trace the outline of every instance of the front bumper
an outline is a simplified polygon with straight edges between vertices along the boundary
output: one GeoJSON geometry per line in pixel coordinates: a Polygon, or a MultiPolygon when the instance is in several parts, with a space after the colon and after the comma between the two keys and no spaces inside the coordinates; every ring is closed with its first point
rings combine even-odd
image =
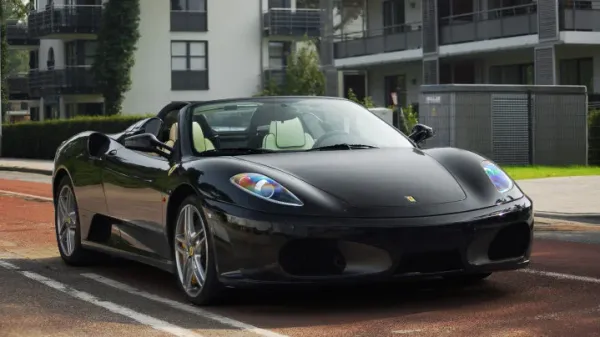
{"type": "Polygon", "coordinates": [[[218,273],[221,281],[232,286],[255,283],[316,283],[389,280],[404,278],[420,278],[459,274],[482,273],[523,268],[529,264],[534,224],[532,203],[526,196],[513,202],[481,210],[440,216],[392,219],[291,217],[260,213],[229,205],[209,202],[206,208],[207,220],[213,232],[218,273]]]}

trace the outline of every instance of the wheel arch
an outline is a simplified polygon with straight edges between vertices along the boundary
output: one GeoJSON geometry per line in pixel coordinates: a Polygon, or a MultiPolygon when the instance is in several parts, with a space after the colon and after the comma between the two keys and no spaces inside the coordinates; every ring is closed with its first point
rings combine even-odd
{"type": "Polygon", "coordinates": [[[63,166],[60,166],[56,171],[52,183],[52,191],[53,199],[56,200],[57,195],[59,191],[58,190],[60,183],[64,178],[64,177],[68,177],[72,184],[74,183],[72,179],[71,175],[67,168],[63,166]]]}
{"type": "Polygon", "coordinates": [[[199,195],[196,191],[191,185],[187,184],[181,184],[174,190],[169,199],[167,206],[166,223],[166,227],[167,233],[169,240],[169,245],[172,246],[174,229],[175,229],[175,223],[177,216],[177,212],[181,204],[188,196],[193,195],[199,195]]]}

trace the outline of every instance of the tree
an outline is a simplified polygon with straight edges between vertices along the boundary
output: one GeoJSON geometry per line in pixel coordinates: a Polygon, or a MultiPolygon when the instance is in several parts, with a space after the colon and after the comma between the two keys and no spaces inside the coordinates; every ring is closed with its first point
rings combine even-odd
{"type": "MultiPolygon", "coordinates": [[[[7,38],[7,19],[21,19],[27,16],[27,12],[31,5],[30,4],[26,4],[21,0],[0,0],[0,68],[1,76],[0,80],[1,90],[0,95],[3,105],[8,99],[8,89],[6,80],[8,76],[8,62],[9,56],[7,38]]],[[[0,118],[3,119],[4,115],[4,109],[1,109],[1,113],[0,118]]]]}
{"type": "Polygon", "coordinates": [[[278,87],[272,80],[267,86],[258,96],[288,95],[324,95],[325,89],[325,77],[323,73],[320,69],[320,61],[316,47],[315,42],[305,37],[303,41],[297,45],[296,50],[288,55],[284,84],[278,87]]]}
{"type": "MultiPolygon", "coordinates": [[[[346,25],[349,21],[357,19],[364,11],[366,4],[366,0],[326,0],[329,1],[333,1],[333,6],[335,9],[337,14],[341,15],[341,21],[333,27],[333,33],[339,30],[346,25]]],[[[320,8],[320,0],[297,0],[297,8],[311,8],[313,9],[320,8]]]]}
{"type": "Polygon", "coordinates": [[[140,12],[139,0],[109,0],[104,6],[101,25],[97,40],[97,52],[92,69],[94,78],[104,97],[105,107],[105,114],[110,115],[120,114],[125,93],[130,90],[131,84],[130,74],[135,62],[135,57],[136,46],[140,36],[139,30],[140,12]]]}

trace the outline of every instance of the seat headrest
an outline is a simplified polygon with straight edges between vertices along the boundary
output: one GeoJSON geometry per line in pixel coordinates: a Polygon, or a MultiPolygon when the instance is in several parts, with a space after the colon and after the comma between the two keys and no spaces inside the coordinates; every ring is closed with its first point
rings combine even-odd
{"type": "Polygon", "coordinates": [[[192,129],[193,141],[195,148],[198,152],[202,152],[206,150],[206,145],[203,131],[199,123],[194,121],[192,124],[192,129]]]}
{"type": "Polygon", "coordinates": [[[178,137],[178,123],[173,123],[170,129],[169,138],[169,140],[176,141],[178,137]]]}
{"type": "Polygon", "coordinates": [[[284,148],[301,147],[305,146],[306,142],[305,132],[304,131],[303,126],[299,118],[295,118],[290,120],[280,121],[273,121],[270,126],[269,133],[273,134],[275,138],[275,143],[278,148],[284,148]]]}

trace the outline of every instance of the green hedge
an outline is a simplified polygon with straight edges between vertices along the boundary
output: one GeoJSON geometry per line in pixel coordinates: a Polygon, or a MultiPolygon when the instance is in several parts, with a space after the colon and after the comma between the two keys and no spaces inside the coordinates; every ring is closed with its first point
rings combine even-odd
{"type": "Polygon", "coordinates": [[[77,117],[72,119],[62,120],[53,120],[41,122],[24,122],[12,124],[6,124],[2,125],[2,156],[10,158],[46,159],[52,160],[59,145],[65,140],[83,131],[98,131],[108,133],[116,133],[124,130],[135,122],[148,117],[146,116],[126,116],[118,115],[107,117],[103,116],[93,117],[77,117]]]}

